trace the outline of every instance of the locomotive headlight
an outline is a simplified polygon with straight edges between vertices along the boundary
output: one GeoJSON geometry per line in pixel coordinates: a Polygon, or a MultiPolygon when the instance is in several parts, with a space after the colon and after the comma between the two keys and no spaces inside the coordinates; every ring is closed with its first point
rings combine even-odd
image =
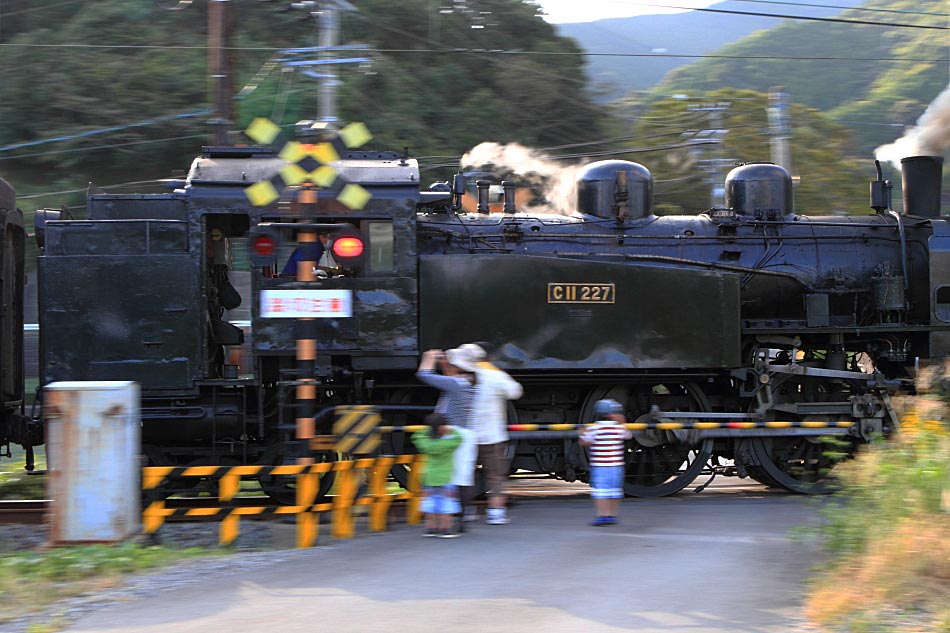
{"type": "Polygon", "coordinates": [[[341,237],[334,241],[333,246],[333,252],[336,257],[347,259],[346,258],[358,257],[363,254],[364,246],[362,240],[354,236],[341,237]]]}
{"type": "Polygon", "coordinates": [[[347,269],[354,271],[360,267],[363,253],[365,249],[362,234],[358,228],[350,223],[342,226],[331,234],[331,249],[334,258],[339,265],[347,269]]]}

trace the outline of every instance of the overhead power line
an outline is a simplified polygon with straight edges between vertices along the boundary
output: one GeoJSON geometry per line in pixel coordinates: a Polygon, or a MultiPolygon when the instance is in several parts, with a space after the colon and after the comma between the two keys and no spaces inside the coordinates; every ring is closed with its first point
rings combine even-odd
{"type": "Polygon", "coordinates": [[[9,156],[0,156],[0,161],[4,161],[25,158],[64,154],[118,148],[136,145],[159,143],[183,140],[207,136],[204,134],[194,134],[191,135],[134,141],[104,145],[97,145],[77,148],[39,152],[9,156]]]}
{"type": "MultiPolygon", "coordinates": [[[[794,61],[844,61],[867,62],[906,62],[947,63],[949,58],[893,57],[798,56],[764,55],[685,54],[671,53],[638,53],[616,52],[529,51],[523,50],[464,48],[412,48],[400,49],[366,48],[365,52],[388,54],[456,54],[488,56],[571,56],[647,58],[726,59],[775,60],[794,61]]],[[[205,46],[99,45],[71,44],[16,44],[0,43],[0,47],[9,46],[68,48],[169,49],[194,49],[207,50],[205,46]]],[[[230,47],[226,50],[245,51],[277,51],[282,49],[255,47],[230,47]]],[[[946,29],[950,27],[936,27],[946,29]]]]}
{"type": "Polygon", "coordinates": [[[744,55],[655,53],[585,52],[551,51],[527,51],[521,50],[452,48],[454,49],[367,49],[372,52],[387,53],[447,53],[520,56],[579,56],[602,57],[622,57],[693,58],[775,60],[800,61],[850,61],[873,62],[913,62],[946,63],[949,58],[859,57],[823,56],[744,55]]]}
{"type": "Polygon", "coordinates": [[[847,7],[836,5],[792,2],[776,0],[737,0],[735,1],[760,4],[775,5],[781,5],[801,7],[822,8],[835,9],[843,11],[855,11],[871,13],[889,13],[911,15],[920,15],[945,17],[946,13],[890,9],[859,7],[847,7]]]}
{"type": "Polygon", "coordinates": [[[47,138],[1,146],[0,152],[8,151],[80,138],[84,138],[131,128],[148,126],[167,121],[195,117],[211,113],[210,108],[192,112],[158,117],[151,119],[118,126],[90,130],[69,135],[47,138]]]}
{"type": "MultiPolygon", "coordinates": [[[[853,24],[927,29],[946,30],[950,27],[944,26],[886,22],[856,19],[782,14],[707,8],[697,8],[677,5],[646,3],[639,3],[642,5],[654,7],[668,8],[721,14],[742,15],[783,19],[814,21],[853,24]]],[[[936,14],[941,16],[944,14],[936,14]]]]}
{"type": "Polygon", "coordinates": [[[55,4],[46,4],[39,6],[26,9],[22,9],[17,11],[4,12],[0,11],[0,15],[4,18],[45,10],[48,10],[61,7],[66,5],[73,4],[83,0],[64,0],[66,1],[55,4]]]}

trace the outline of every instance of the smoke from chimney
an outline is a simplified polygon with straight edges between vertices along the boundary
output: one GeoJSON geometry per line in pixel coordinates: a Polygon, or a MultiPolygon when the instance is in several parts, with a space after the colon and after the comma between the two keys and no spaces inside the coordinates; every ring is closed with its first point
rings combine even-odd
{"type": "Polygon", "coordinates": [[[880,146],[875,151],[875,157],[879,160],[889,162],[900,170],[900,159],[910,156],[933,155],[942,155],[950,146],[950,85],[929,105],[918,121],[916,125],[907,131],[904,136],[892,143],[880,146]]]}
{"type": "Polygon", "coordinates": [[[499,182],[503,178],[517,181],[519,186],[528,186],[540,192],[546,203],[532,208],[533,212],[569,215],[576,211],[576,191],[575,176],[581,166],[564,166],[557,163],[553,157],[516,143],[502,144],[491,142],[483,142],[465,154],[461,160],[461,169],[485,171],[495,174],[499,182]]]}

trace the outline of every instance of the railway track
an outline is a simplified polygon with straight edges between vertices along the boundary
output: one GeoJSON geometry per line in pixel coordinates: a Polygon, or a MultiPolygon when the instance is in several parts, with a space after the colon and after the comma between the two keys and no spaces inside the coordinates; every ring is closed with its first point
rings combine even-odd
{"type": "Polygon", "coordinates": [[[18,500],[16,501],[0,501],[0,524],[37,524],[43,522],[45,513],[48,507],[49,502],[45,500],[18,500]]]}

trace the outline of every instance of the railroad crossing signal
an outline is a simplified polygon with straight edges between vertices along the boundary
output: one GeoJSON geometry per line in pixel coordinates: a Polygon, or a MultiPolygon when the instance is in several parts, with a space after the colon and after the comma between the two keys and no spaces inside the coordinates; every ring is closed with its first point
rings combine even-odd
{"type": "Polygon", "coordinates": [[[367,405],[356,405],[358,406],[337,407],[335,414],[336,418],[333,427],[333,432],[338,438],[335,447],[336,452],[354,454],[370,454],[380,445],[380,433],[378,429],[381,417],[374,407],[367,405]]]}
{"type": "MultiPolygon", "coordinates": [[[[340,159],[341,152],[362,146],[373,137],[364,123],[351,123],[335,133],[333,140],[313,144],[291,141],[274,148],[280,158],[288,163],[269,179],[259,181],[245,189],[245,194],[253,206],[263,207],[278,201],[284,188],[306,182],[311,182],[325,189],[335,190],[336,199],[352,210],[364,209],[372,195],[360,185],[346,182],[331,165],[340,159]]],[[[264,118],[256,118],[245,132],[252,140],[265,145],[272,145],[281,132],[279,126],[264,118]]]]}

